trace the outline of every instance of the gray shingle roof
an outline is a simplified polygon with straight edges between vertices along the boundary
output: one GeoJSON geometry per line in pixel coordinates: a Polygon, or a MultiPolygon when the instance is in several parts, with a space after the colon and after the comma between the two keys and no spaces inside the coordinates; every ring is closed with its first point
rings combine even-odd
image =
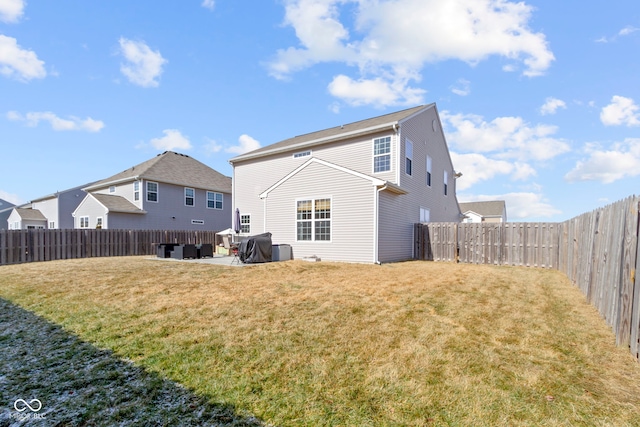
{"type": "Polygon", "coordinates": [[[376,117],[310,133],[293,137],[252,151],[232,158],[230,162],[239,161],[259,157],[270,154],[280,152],[312,146],[349,137],[367,133],[386,125],[391,126],[398,123],[403,120],[422,110],[433,106],[434,104],[423,105],[400,111],[376,117]]]}
{"type": "Polygon", "coordinates": [[[16,211],[23,220],[29,220],[46,221],[47,219],[39,210],[35,209],[15,208],[16,211]]]}
{"type": "Polygon", "coordinates": [[[88,190],[103,188],[118,182],[123,182],[136,179],[143,179],[165,183],[227,193],[231,193],[231,179],[189,156],[171,151],[167,151],[153,158],[87,187],[88,190]]]}
{"type": "Polygon", "coordinates": [[[94,197],[111,212],[145,214],[146,212],[140,209],[122,196],[113,195],[97,193],[93,193],[92,196],[94,197]]]}
{"type": "Polygon", "coordinates": [[[505,209],[505,201],[485,201],[481,202],[463,202],[459,203],[460,208],[463,213],[471,211],[483,216],[501,216],[505,209]]]}

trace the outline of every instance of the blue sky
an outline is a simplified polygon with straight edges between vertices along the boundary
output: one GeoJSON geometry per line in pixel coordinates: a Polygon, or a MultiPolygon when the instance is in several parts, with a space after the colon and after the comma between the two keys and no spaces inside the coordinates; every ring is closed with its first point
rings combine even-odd
{"type": "Polygon", "coordinates": [[[433,102],[438,106],[455,169],[464,175],[457,181],[459,201],[506,199],[509,221],[561,221],[637,193],[640,185],[640,4],[635,0],[620,0],[613,2],[470,0],[280,0],[274,1],[204,0],[165,2],[141,0],[79,1],[0,0],[0,198],[17,204],[112,175],[167,150],[188,154],[226,175],[233,174],[228,159],[240,153],[297,135],[433,102]]]}

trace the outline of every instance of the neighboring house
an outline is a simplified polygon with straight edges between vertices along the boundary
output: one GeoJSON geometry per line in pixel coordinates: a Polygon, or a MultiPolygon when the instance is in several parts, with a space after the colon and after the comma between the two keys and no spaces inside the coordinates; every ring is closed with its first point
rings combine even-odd
{"type": "Polygon", "coordinates": [[[456,197],[455,174],[435,103],[291,138],[232,158],[234,209],[239,208],[241,235],[250,235],[271,232],[274,244],[290,244],[295,258],[316,256],[326,260],[373,263],[405,260],[413,257],[414,223],[434,221],[460,221],[461,214],[456,197]]]}
{"type": "Polygon", "coordinates": [[[231,179],[187,155],[167,151],[147,161],[84,188],[88,193],[73,213],[75,228],[142,229],[175,230],[220,230],[230,227],[232,222],[231,197],[231,179]]]}
{"type": "Polygon", "coordinates": [[[8,229],[8,219],[10,214],[12,210],[15,206],[14,204],[0,198],[0,229],[8,229]]]}
{"type": "Polygon", "coordinates": [[[39,210],[28,208],[19,208],[17,207],[12,209],[11,213],[8,218],[9,229],[13,230],[30,229],[47,229],[47,219],[39,210]]]}
{"type": "Polygon", "coordinates": [[[47,229],[70,229],[74,228],[74,219],[72,214],[87,194],[82,188],[92,184],[91,183],[54,193],[31,201],[31,208],[40,211],[47,220],[47,229]]]}
{"type": "Polygon", "coordinates": [[[486,201],[482,202],[467,202],[459,204],[462,212],[465,217],[463,222],[470,223],[479,223],[484,222],[495,223],[506,222],[507,218],[506,205],[505,201],[486,201]]]}

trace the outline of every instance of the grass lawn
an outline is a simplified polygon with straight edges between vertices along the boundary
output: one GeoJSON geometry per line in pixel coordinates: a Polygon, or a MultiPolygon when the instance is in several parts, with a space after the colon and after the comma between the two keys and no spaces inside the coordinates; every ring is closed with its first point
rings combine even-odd
{"type": "MultiPolygon", "coordinates": [[[[121,361],[129,361],[154,378],[172,380],[214,408],[232,408],[252,423],[252,414],[267,424],[285,426],[640,426],[640,366],[626,348],[616,348],[614,335],[580,293],[561,273],[551,270],[423,262],[371,265],[292,261],[241,268],[164,261],[140,257],[56,261],[0,267],[0,297],[45,318],[95,348],[109,350],[121,361]]],[[[77,416],[90,423],[91,409],[77,416]]]]}

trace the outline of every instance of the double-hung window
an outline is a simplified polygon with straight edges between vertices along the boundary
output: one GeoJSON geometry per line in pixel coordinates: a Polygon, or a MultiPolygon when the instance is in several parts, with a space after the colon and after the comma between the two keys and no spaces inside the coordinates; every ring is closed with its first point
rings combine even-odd
{"type": "Polygon", "coordinates": [[[448,195],[448,172],[446,171],[444,171],[444,177],[443,175],[444,183],[444,194],[445,196],[448,195]]]}
{"type": "Polygon", "coordinates": [[[217,209],[222,210],[223,208],[223,193],[211,192],[207,191],[207,208],[213,209],[217,209]]]}
{"type": "Polygon", "coordinates": [[[331,198],[325,198],[323,199],[298,200],[296,206],[296,241],[331,241],[331,198]]]}
{"type": "Polygon", "coordinates": [[[240,232],[244,234],[250,234],[251,232],[251,218],[250,214],[242,214],[240,217],[240,232]]]}
{"type": "Polygon", "coordinates": [[[412,170],[413,148],[413,144],[409,139],[405,140],[405,173],[410,176],[412,175],[412,170]]]}
{"type": "Polygon", "coordinates": [[[133,187],[134,191],[134,201],[139,201],[140,197],[140,182],[138,181],[134,181],[133,187]]]}
{"type": "Polygon", "coordinates": [[[147,201],[152,202],[158,202],[158,183],[154,182],[147,182],[146,185],[147,201]]]}
{"type": "Polygon", "coordinates": [[[384,137],[380,138],[374,139],[374,146],[373,165],[374,173],[382,172],[386,172],[391,170],[391,137],[384,137]]]}
{"type": "Polygon", "coordinates": [[[89,226],[89,216],[84,216],[80,217],[80,228],[88,228],[89,226]]]}
{"type": "Polygon", "coordinates": [[[185,193],[185,206],[194,206],[195,204],[195,190],[192,188],[186,188],[184,189],[185,193]]]}

